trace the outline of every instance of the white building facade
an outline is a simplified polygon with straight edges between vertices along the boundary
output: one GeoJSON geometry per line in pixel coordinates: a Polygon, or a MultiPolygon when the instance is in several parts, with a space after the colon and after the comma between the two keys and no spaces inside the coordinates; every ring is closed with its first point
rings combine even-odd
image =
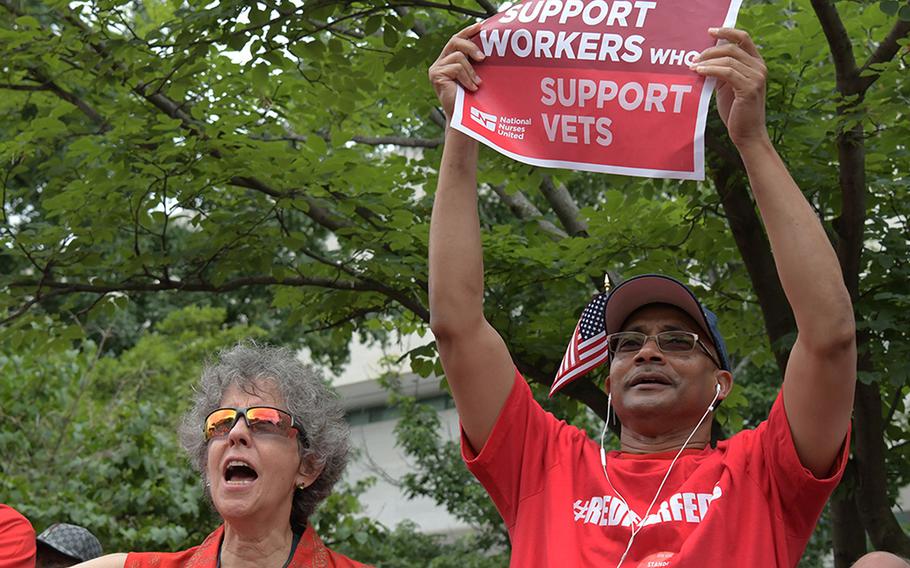
{"type": "MultiPolygon", "coordinates": [[[[381,354],[356,345],[352,352],[352,363],[346,371],[334,381],[334,386],[342,401],[351,429],[351,437],[354,454],[344,478],[349,484],[367,478],[374,478],[375,482],[360,498],[366,515],[391,529],[404,520],[412,521],[424,533],[454,536],[469,531],[468,525],[457,520],[429,498],[406,498],[400,487],[400,480],[413,466],[397,445],[394,430],[399,418],[399,411],[388,404],[389,394],[377,378],[389,370],[373,363],[381,358],[381,354]]],[[[443,438],[457,441],[459,430],[458,419],[451,397],[441,389],[437,377],[421,378],[412,373],[403,373],[397,381],[402,394],[412,396],[436,409],[440,420],[443,438]]]]}

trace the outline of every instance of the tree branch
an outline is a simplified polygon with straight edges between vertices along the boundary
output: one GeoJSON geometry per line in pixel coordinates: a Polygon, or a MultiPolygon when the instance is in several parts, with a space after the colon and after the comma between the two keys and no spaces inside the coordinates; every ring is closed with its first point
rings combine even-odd
{"type": "Polygon", "coordinates": [[[356,136],[352,138],[353,142],[369,145],[394,145],[404,147],[436,148],[442,144],[442,138],[415,138],[403,136],[382,136],[376,137],[356,136]]]}
{"type": "Polygon", "coordinates": [[[378,291],[376,287],[362,282],[341,280],[336,278],[321,278],[300,276],[292,278],[279,278],[271,276],[250,276],[229,280],[219,285],[202,280],[190,282],[172,280],[156,282],[123,282],[115,284],[95,284],[76,282],[23,280],[10,283],[10,288],[26,288],[40,285],[64,293],[86,293],[105,294],[115,292],[152,292],[176,290],[188,292],[212,292],[216,293],[229,292],[246,287],[276,285],[300,287],[316,287],[347,291],[378,291]]]}
{"type": "MultiPolygon", "coordinates": [[[[411,29],[418,37],[422,37],[427,34],[426,26],[415,18],[414,23],[411,27],[411,29]]],[[[410,12],[406,7],[398,6],[393,9],[396,13],[403,17],[410,12]]]]}
{"type": "Polygon", "coordinates": [[[853,54],[851,41],[834,3],[829,0],[810,0],[828,42],[835,67],[837,87],[839,92],[845,95],[850,94],[858,94],[856,82],[857,72],[856,62],[853,54]]]}
{"type": "Polygon", "coordinates": [[[233,279],[218,285],[202,280],[193,282],[169,281],[139,283],[133,282],[123,282],[115,284],[96,284],[73,282],[25,280],[11,283],[10,288],[26,288],[39,286],[52,289],[51,293],[29,301],[25,306],[9,317],[0,322],[4,324],[21,315],[36,303],[43,299],[62,294],[77,293],[105,294],[113,292],[157,292],[175,290],[186,292],[224,293],[252,286],[268,286],[277,285],[299,287],[314,287],[345,291],[372,292],[379,293],[397,302],[412,312],[423,321],[429,322],[429,311],[403,292],[374,281],[347,280],[301,276],[293,278],[280,278],[269,276],[252,276],[233,279]]]}
{"type": "Polygon", "coordinates": [[[29,299],[9,315],[0,321],[0,327],[4,326],[8,323],[11,322],[20,317],[30,310],[35,304],[39,303],[42,298],[38,296],[29,299]]]}
{"type": "Polygon", "coordinates": [[[19,91],[27,91],[31,92],[40,91],[47,91],[51,90],[49,86],[45,84],[37,85],[9,84],[11,83],[0,83],[0,89],[19,91]]]}
{"type": "Polygon", "coordinates": [[[491,17],[498,13],[498,11],[496,7],[493,3],[488,0],[476,0],[477,4],[481,6],[485,10],[487,17],[491,17]]]}
{"type": "Polygon", "coordinates": [[[706,136],[710,176],[713,181],[738,250],[748,273],[761,310],[767,335],[781,373],[786,367],[789,351],[780,340],[796,331],[796,324],[788,301],[778,278],[773,256],[753,201],[750,196],[741,159],[725,135],[721,133],[716,122],[711,124],[706,136]]]}
{"type": "Polygon", "coordinates": [[[353,321],[368,315],[382,310],[388,307],[388,302],[379,306],[372,306],[358,309],[352,311],[345,316],[327,323],[299,331],[300,335],[321,331],[325,331],[353,321]]]}
{"type": "Polygon", "coordinates": [[[450,3],[440,3],[423,0],[408,0],[397,5],[402,6],[418,7],[433,8],[470,16],[482,19],[487,17],[487,13],[461,7],[450,3]]]}
{"type": "Polygon", "coordinates": [[[886,37],[859,70],[861,87],[864,92],[879,78],[880,73],[876,72],[873,75],[862,76],[873,67],[872,66],[889,62],[896,56],[900,49],[899,41],[910,34],[910,21],[898,19],[886,37]]]}
{"type": "Polygon", "coordinates": [[[74,94],[62,88],[45,73],[41,70],[36,68],[29,68],[28,73],[38,85],[33,87],[26,85],[0,85],[0,88],[6,88],[14,90],[31,91],[48,91],[53,93],[60,98],[76,107],[86,115],[91,121],[97,125],[102,132],[108,129],[109,125],[105,118],[90,105],[74,94]]]}
{"type": "MultiPolygon", "coordinates": [[[[403,147],[435,148],[441,145],[443,141],[442,137],[434,138],[426,138],[402,136],[355,136],[350,140],[356,143],[375,146],[382,145],[393,145],[403,147]]],[[[270,142],[280,141],[305,143],[309,138],[308,136],[299,134],[289,131],[286,135],[278,137],[258,136],[250,136],[256,140],[270,142]]],[[[324,136],[324,137],[328,142],[328,136],[324,136]]]]}
{"type": "Polygon", "coordinates": [[[38,285],[38,289],[35,295],[32,299],[28,300],[10,315],[0,321],[0,327],[4,326],[25,314],[33,307],[38,304],[43,300],[49,299],[58,296],[63,295],[67,292],[59,290],[54,290],[44,295],[41,290],[41,283],[39,280],[38,285]]]}
{"type": "Polygon", "coordinates": [[[544,218],[540,211],[528,199],[520,190],[510,194],[505,191],[504,185],[500,184],[492,186],[493,190],[497,195],[509,208],[516,217],[522,220],[527,221],[536,220],[539,227],[555,241],[568,237],[567,233],[544,218]]]}
{"type": "Polygon", "coordinates": [[[338,229],[355,226],[351,222],[336,215],[320,204],[316,199],[301,193],[280,191],[253,177],[241,176],[234,176],[227,181],[232,185],[257,191],[278,199],[284,198],[301,199],[307,204],[307,209],[303,212],[314,221],[320,225],[334,232],[338,229]]]}
{"type": "Polygon", "coordinates": [[[442,110],[438,108],[433,108],[430,115],[430,120],[439,126],[440,128],[445,129],[447,125],[447,121],[445,116],[442,110]]]}
{"type": "Polygon", "coordinates": [[[555,184],[549,175],[544,175],[540,190],[556,214],[568,234],[572,236],[587,236],[588,225],[579,218],[579,209],[571,195],[563,184],[555,184]]]}
{"type": "Polygon", "coordinates": [[[425,322],[429,323],[429,310],[418,301],[402,291],[386,285],[340,262],[335,262],[330,259],[325,258],[315,252],[304,249],[302,252],[311,258],[322,264],[338,270],[374,287],[373,290],[379,292],[396,301],[403,306],[411,311],[425,322]]]}
{"type": "Polygon", "coordinates": [[[897,409],[903,397],[903,392],[904,388],[899,385],[896,389],[883,422],[886,427],[891,424],[897,409]]]}
{"type": "Polygon", "coordinates": [[[94,123],[98,126],[101,132],[108,130],[110,126],[106,119],[92,107],[87,103],[75,95],[63,89],[53,82],[49,82],[50,90],[62,99],[70,103],[78,108],[94,123]]]}

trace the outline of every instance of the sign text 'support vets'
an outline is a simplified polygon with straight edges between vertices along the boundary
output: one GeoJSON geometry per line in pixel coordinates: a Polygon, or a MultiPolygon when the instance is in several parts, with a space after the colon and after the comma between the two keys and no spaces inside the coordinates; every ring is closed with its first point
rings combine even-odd
{"type": "Polygon", "coordinates": [[[642,176],[687,179],[704,179],[703,133],[714,79],[706,79],[687,68],[697,54],[714,43],[708,27],[733,27],[741,0],[526,0],[485,21],[479,34],[472,39],[487,56],[476,68],[484,83],[475,94],[459,88],[451,126],[517,160],[534,165],[642,176]]]}

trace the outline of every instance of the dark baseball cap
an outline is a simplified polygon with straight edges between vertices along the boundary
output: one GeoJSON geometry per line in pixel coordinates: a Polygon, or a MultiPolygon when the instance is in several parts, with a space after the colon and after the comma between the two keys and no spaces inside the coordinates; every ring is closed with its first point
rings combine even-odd
{"type": "Polygon", "coordinates": [[[611,291],[606,302],[606,334],[621,331],[621,327],[631,314],[641,307],[651,304],[668,304],[680,309],[690,316],[707,335],[717,352],[722,369],[730,371],[729,359],[725,343],[719,329],[717,316],[701,304],[689,288],[677,280],[667,276],[655,274],[645,274],[628,279],[611,291]]]}
{"type": "Polygon", "coordinates": [[[64,523],[55,523],[39,534],[35,540],[57,551],[80,561],[87,561],[101,556],[103,552],[100,542],[90,531],[80,526],[64,523]]]}

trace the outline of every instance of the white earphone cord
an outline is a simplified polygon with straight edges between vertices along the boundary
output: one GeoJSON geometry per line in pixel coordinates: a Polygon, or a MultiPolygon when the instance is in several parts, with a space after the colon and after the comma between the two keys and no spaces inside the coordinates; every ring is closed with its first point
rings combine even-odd
{"type": "MultiPolygon", "coordinates": [[[[672,461],[655,494],[647,510],[637,523],[633,520],[633,526],[630,538],[616,568],[621,568],[630,550],[636,536],[641,529],[656,501],[676,462],[694,435],[714,408],[714,404],[717,400],[721,391],[721,385],[717,382],[714,397],[705,412],[672,461]]],[[[606,431],[608,427],[611,411],[612,394],[608,394],[607,419],[601,434],[600,453],[602,468],[606,479],[611,489],[626,507],[630,513],[635,514],[625,499],[613,485],[608,475],[606,464],[606,454],[604,444],[606,431]]]]}

